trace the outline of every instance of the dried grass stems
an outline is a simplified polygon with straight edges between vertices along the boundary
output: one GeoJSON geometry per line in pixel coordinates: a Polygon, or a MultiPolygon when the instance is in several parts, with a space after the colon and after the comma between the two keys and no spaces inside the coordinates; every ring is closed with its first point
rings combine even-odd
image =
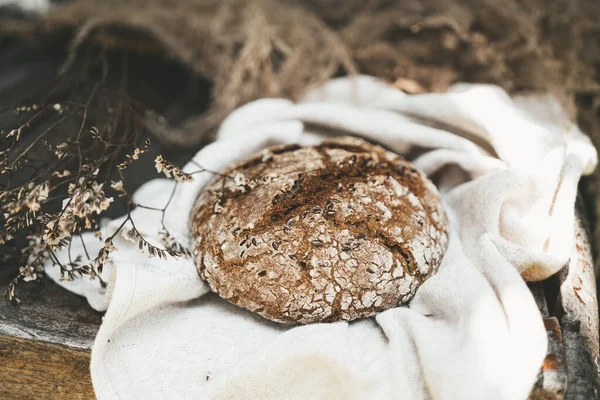
{"type": "Polygon", "coordinates": [[[108,0],[103,2],[79,1],[56,6],[44,21],[44,29],[52,31],[62,28],[69,28],[75,31],[66,65],[70,64],[82,45],[91,41],[113,47],[149,53],[156,52],[176,60],[190,69],[195,75],[211,82],[212,86],[210,107],[203,114],[191,116],[181,127],[148,123],[152,135],[173,146],[197,148],[218,126],[229,113],[241,105],[261,97],[300,98],[309,86],[322,83],[338,73],[345,74],[356,72],[351,53],[338,34],[311,12],[298,5],[276,0],[192,0],[184,2],[175,2],[168,0],[108,0]]]}
{"type": "Polygon", "coordinates": [[[116,250],[114,239],[119,234],[129,241],[137,242],[140,250],[159,258],[189,256],[191,252],[170,234],[164,223],[165,213],[171,202],[177,186],[193,180],[196,173],[214,173],[198,165],[197,171],[186,173],[160,155],[155,160],[156,171],[176,181],[169,201],[161,208],[148,207],[134,201],[129,191],[125,171],[149,150],[150,144],[144,129],[148,118],[158,118],[126,95],[123,90],[127,74],[117,74],[121,80],[115,89],[109,83],[109,66],[104,51],[93,51],[73,63],[69,72],[57,80],[51,93],[36,101],[2,111],[14,113],[15,125],[0,131],[0,244],[18,254],[19,271],[8,287],[5,297],[16,302],[15,288],[20,281],[35,281],[42,275],[44,264],[50,261],[60,266],[63,279],[71,280],[85,275],[98,280],[111,252],[116,250]],[[104,244],[97,254],[90,254],[82,236],[74,237],[85,231],[96,231],[99,237],[99,221],[112,204],[119,201],[125,204],[126,216],[123,222],[109,237],[103,238],[104,244]],[[131,211],[137,207],[142,207],[162,213],[161,247],[148,242],[137,228],[131,211]],[[86,257],[74,257],[71,253],[72,240],[80,240],[86,257]],[[69,262],[61,262],[55,253],[66,248],[69,262]]]}
{"type": "Polygon", "coordinates": [[[301,97],[307,88],[336,76],[359,72],[377,76],[408,92],[442,91],[456,81],[494,83],[512,92],[535,90],[552,90],[574,113],[573,94],[583,92],[600,92],[597,68],[600,52],[595,44],[600,34],[600,11],[595,0],[518,1],[426,0],[345,0],[189,0],[184,2],[169,0],[74,0],[54,5],[42,18],[18,20],[18,24],[0,24],[0,34],[30,37],[59,32],[69,32],[70,50],[64,67],[69,68],[84,45],[90,41],[110,47],[145,54],[161,54],[186,66],[194,75],[211,83],[211,100],[206,112],[190,116],[185,123],[178,126],[148,123],[153,135],[174,146],[197,148],[233,109],[260,97],[285,97],[295,99],[301,97]]]}

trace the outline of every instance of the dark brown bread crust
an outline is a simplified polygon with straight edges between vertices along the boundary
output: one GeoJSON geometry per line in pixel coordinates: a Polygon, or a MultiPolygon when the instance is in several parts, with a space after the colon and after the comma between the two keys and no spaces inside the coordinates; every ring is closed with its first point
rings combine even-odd
{"type": "Polygon", "coordinates": [[[286,323],[329,322],[367,317],[409,301],[422,282],[437,270],[447,246],[447,218],[437,191],[431,182],[411,164],[399,156],[357,138],[343,137],[310,147],[280,146],[268,149],[234,165],[212,181],[199,196],[191,216],[195,259],[200,274],[217,294],[233,303],[253,311],[270,320],[286,323]]]}

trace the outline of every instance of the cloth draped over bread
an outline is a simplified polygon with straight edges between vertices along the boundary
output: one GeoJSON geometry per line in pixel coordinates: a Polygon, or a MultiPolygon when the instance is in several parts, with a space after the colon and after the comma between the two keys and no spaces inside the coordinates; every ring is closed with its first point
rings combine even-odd
{"type": "MultiPolygon", "coordinates": [[[[112,253],[103,273],[106,289],[96,280],[61,281],[59,267],[47,264],[46,273],[66,288],[87,297],[93,307],[106,313],[92,349],[91,374],[97,398],[316,399],[527,399],[546,353],[547,341],[542,318],[525,280],[543,280],[567,264],[573,246],[574,204],[580,175],[592,172],[598,157],[588,138],[566,116],[553,97],[542,95],[512,98],[496,86],[465,84],[452,86],[446,93],[408,95],[369,76],[335,79],[309,92],[300,102],[271,98],[257,100],[232,112],[220,127],[216,141],[202,149],[183,170],[190,173],[201,167],[217,172],[232,162],[271,145],[289,143],[314,144],[331,135],[357,135],[406,156],[433,179],[441,193],[450,221],[449,246],[437,274],[425,281],[408,306],[394,308],[367,319],[350,322],[289,326],[273,323],[218,298],[199,277],[192,259],[151,259],[120,235],[114,241],[118,249],[112,253]]],[[[182,245],[189,245],[189,214],[199,192],[214,175],[197,173],[193,182],[179,183],[165,214],[165,225],[182,245]]],[[[159,208],[167,204],[174,181],[156,178],[142,186],[134,196],[138,203],[159,208]]],[[[145,238],[160,247],[160,212],[137,207],[132,214],[136,227],[145,238]]],[[[104,244],[88,232],[83,236],[91,254],[104,244]]],[[[108,237],[125,219],[109,221],[100,232],[108,237]]],[[[75,239],[71,249],[72,256],[85,254],[75,239]]],[[[69,256],[65,252],[56,255],[63,261],[69,256]]]]}

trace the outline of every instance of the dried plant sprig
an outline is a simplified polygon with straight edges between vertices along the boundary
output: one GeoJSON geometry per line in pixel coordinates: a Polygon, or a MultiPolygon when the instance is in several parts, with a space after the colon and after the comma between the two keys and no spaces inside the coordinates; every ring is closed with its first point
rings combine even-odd
{"type": "Polygon", "coordinates": [[[19,299],[15,297],[15,289],[17,284],[20,280],[27,282],[38,280],[43,272],[43,265],[49,256],[48,252],[45,246],[42,242],[40,236],[29,236],[27,239],[27,244],[21,251],[21,260],[22,264],[17,275],[9,284],[6,293],[7,298],[18,303],[19,299]]]}
{"type": "Polygon", "coordinates": [[[119,197],[126,197],[127,195],[127,193],[124,188],[122,179],[117,181],[111,181],[110,187],[114,190],[119,194],[119,197]]]}
{"type": "Polygon", "coordinates": [[[162,242],[166,249],[181,256],[189,258],[192,256],[192,252],[188,248],[184,246],[173,236],[164,228],[159,232],[161,238],[161,242],[162,242]]]}
{"type": "Polygon", "coordinates": [[[135,240],[141,250],[159,258],[189,256],[191,252],[171,234],[165,225],[165,215],[179,184],[192,181],[197,173],[219,174],[201,167],[192,173],[185,172],[161,156],[154,160],[160,173],[175,180],[170,198],[164,207],[155,208],[136,203],[131,196],[124,173],[127,168],[147,153],[151,145],[145,130],[149,115],[161,123],[165,119],[124,95],[125,75],[117,88],[109,87],[107,80],[109,66],[102,51],[72,65],[82,69],[62,75],[50,95],[37,98],[8,110],[13,113],[13,125],[0,127],[0,245],[8,243],[13,250],[22,247],[13,279],[5,295],[16,302],[15,289],[17,282],[36,280],[42,276],[44,263],[52,262],[60,267],[62,279],[70,280],[85,276],[102,281],[100,274],[116,249],[114,239],[117,234],[124,234],[135,240]],[[81,233],[98,229],[100,220],[114,203],[126,205],[125,222],[105,242],[97,254],[89,254],[81,233]],[[148,242],[135,227],[132,212],[137,206],[162,213],[159,245],[148,242]],[[80,240],[85,254],[76,257],[70,252],[74,240],[80,240]],[[68,262],[61,261],[56,255],[58,251],[67,251],[68,262]],[[98,78],[89,79],[89,71],[96,69],[98,78]],[[21,242],[25,237],[28,245],[22,246],[21,242]]]}
{"type": "Polygon", "coordinates": [[[21,242],[25,236],[35,239],[36,246],[11,243],[1,250],[23,248],[19,264],[19,269],[7,292],[7,298],[14,299],[14,287],[18,281],[36,279],[42,271],[42,265],[49,260],[59,264],[65,279],[71,279],[83,275],[97,275],[98,268],[94,269],[92,260],[101,261],[110,250],[110,243],[105,244],[103,253],[93,260],[87,255],[87,262],[70,256],[70,247],[74,235],[97,227],[99,219],[116,198],[104,192],[113,189],[122,201],[130,201],[129,194],[108,183],[117,175],[122,162],[128,165],[146,151],[150,145],[143,132],[146,109],[124,95],[120,88],[110,88],[107,82],[108,66],[102,51],[86,56],[67,74],[63,74],[56,82],[52,90],[43,93],[28,104],[21,104],[13,108],[12,126],[0,126],[0,245],[17,240],[21,242]],[[69,250],[69,263],[61,263],[54,253],[67,246],[69,250]],[[90,79],[92,70],[98,78],[90,79]],[[39,261],[34,266],[32,258],[39,261]]]}
{"type": "Polygon", "coordinates": [[[79,232],[81,228],[90,229],[96,227],[95,217],[99,215],[109,207],[114,199],[105,195],[101,184],[95,181],[86,181],[82,176],[77,183],[70,183],[67,191],[68,195],[63,201],[63,206],[62,211],[58,214],[45,220],[45,228],[43,239],[52,250],[60,249],[62,240],[69,237],[75,232],[79,232]]]}
{"type": "Polygon", "coordinates": [[[141,148],[137,147],[134,148],[134,152],[131,154],[127,154],[126,156],[126,160],[119,164],[118,166],[119,170],[124,170],[134,161],[139,159],[139,156],[147,152],[151,143],[149,139],[145,139],[143,146],[141,148]]]}
{"type": "Polygon", "coordinates": [[[107,239],[105,242],[103,247],[99,250],[98,255],[95,259],[90,261],[90,265],[93,271],[94,271],[98,274],[102,273],[104,266],[108,259],[109,254],[117,250],[117,248],[111,239],[107,239]]]}
{"type": "Polygon", "coordinates": [[[159,173],[163,173],[166,177],[170,178],[172,176],[176,181],[181,182],[188,182],[193,181],[193,176],[190,174],[185,172],[163,158],[162,155],[158,155],[155,160],[155,165],[156,169],[159,173]]]}

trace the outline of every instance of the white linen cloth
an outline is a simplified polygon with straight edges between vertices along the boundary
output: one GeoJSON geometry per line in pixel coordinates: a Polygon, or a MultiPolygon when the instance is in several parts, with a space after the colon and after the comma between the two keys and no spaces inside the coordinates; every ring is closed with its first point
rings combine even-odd
{"type": "MultiPolygon", "coordinates": [[[[449,247],[437,274],[424,283],[408,306],[395,308],[365,320],[293,327],[272,323],[216,297],[199,277],[191,259],[150,259],[119,235],[115,240],[117,248],[103,274],[109,283],[105,292],[96,280],[59,281],[59,267],[48,265],[45,271],[63,287],[87,297],[92,307],[106,312],[92,350],[91,373],[94,388],[99,399],[418,399],[525,399],[534,383],[547,349],[546,334],[537,306],[520,273],[531,279],[544,279],[567,263],[573,243],[574,205],[579,177],[594,168],[598,157],[588,138],[566,120],[558,104],[547,96],[511,98],[499,88],[486,85],[457,85],[444,94],[407,95],[370,77],[340,78],[312,91],[298,104],[282,99],[261,99],[238,109],[223,122],[216,141],[200,151],[193,160],[209,170],[221,170],[231,162],[270,145],[291,142],[310,144],[320,141],[325,133],[355,134],[384,144],[395,152],[421,154],[412,161],[429,175],[435,175],[449,215],[451,225],[449,247]],[[436,120],[452,132],[440,128],[424,125],[424,120],[436,120]]],[[[196,174],[194,182],[179,185],[166,213],[166,226],[184,245],[188,243],[189,213],[199,190],[213,177],[210,173],[196,174]]],[[[164,207],[174,182],[158,178],[143,185],[135,195],[135,200],[147,206],[164,207]]],[[[160,212],[139,208],[132,212],[137,229],[149,240],[159,244],[160,212]]],[[[83,235],[91,254],[98,250],[103,243],[90,234],[83,235]]],[[[102,228],[105,238],[124,221],[118,218],[102,228]]],[[[78,240],[73,240],[72,255],[84,254],[78,240]]],[[[199,168],[191,163],[184,170],[191,173],[199,168]]]]}

